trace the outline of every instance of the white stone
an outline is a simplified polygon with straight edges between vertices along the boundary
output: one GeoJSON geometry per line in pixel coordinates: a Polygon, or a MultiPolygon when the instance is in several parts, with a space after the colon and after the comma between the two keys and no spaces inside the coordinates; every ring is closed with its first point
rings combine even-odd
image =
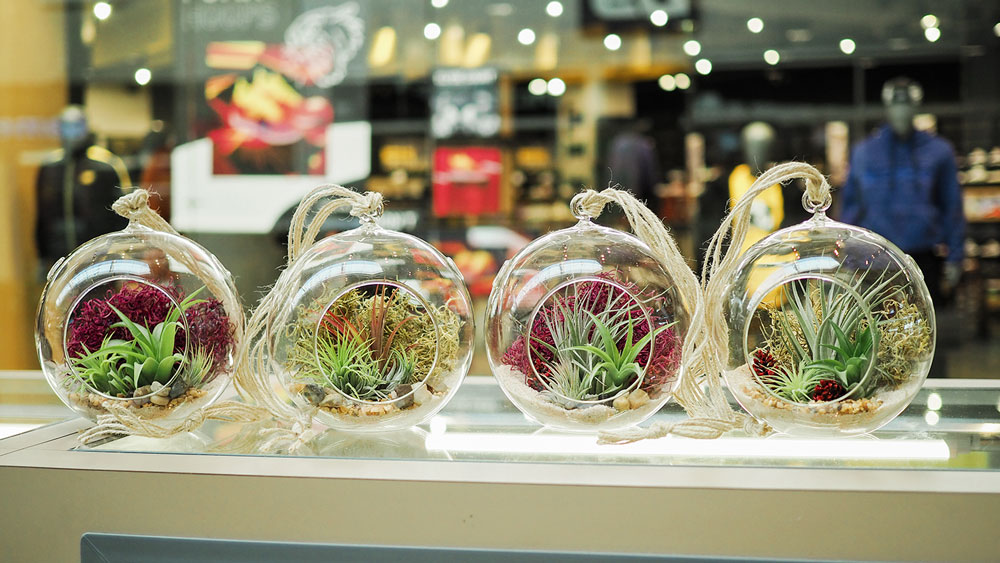
{"type": "Polygon", "coordinates": [[[635,409],[640,407],[650,402],[650,398],[647,392],[641,389],[636,389],[628,395],[628,400],[630,408],[635,409]]]}
{"type": "Polygon", "coordinates": [[[424,384],[420,383],[421,384],[416,385],[413,391],[413,400],[416,405],[421,405],[431,400],[433,396],[424,384]]]}
{"type": "Polygon", "coordinates": [[[612,405],[616,410],[620,411],[624,411],[629,410],[630,406],[628,395],[624,394],[615,398],[612,405]]]}

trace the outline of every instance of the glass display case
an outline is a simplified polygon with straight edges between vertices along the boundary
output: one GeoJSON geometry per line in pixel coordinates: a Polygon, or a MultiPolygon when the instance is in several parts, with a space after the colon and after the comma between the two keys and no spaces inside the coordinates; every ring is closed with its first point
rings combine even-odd
{"type": "MultiPolygon", "coordinates": [[[[403,545],[464,546],[601,552],[730,555],[765,557],[916,560],[988,559],[999,550],[992,528],[1000,496],[1000,381],[928,381],[903,413],[871,436],[819,439],[778,436],[752,438],[735,433],[714,441],[671,437],[625,445],[599,445],[594,436],[541,429],[514,407],[491,378],[469,377],[449,404],[422,426],[398,432],[354,434],[322,429],[305,437],[290,456],[278,449],[261,452],[264,440],[245,439],[266,429],[211,421],[195,432],[164,440],[129,436],[88,448],[78,446],[76,433],[90,424],[78,417],[0,440],[0,480],[5,486],[5,502],[18,506],[24,537],[13,538],[11,554],[41,549],[56,561],[76,556],[80,534],[93,530],[114,533],[403,545]],[[614,533],[580,536],[579,530],[591,525],[594,511],[613,506],[627,511],[630,525],[614,533]],[[821,529],[827,537],[854,537],[851,542],[834,541],[817,547],[812,534],[795,534],[773,543],[774,525],[795,520],[805,529],[821,529]],[[91,492],[111,487],[139,493],[123,502],[88,502],[91,492]],[[329,519],[289,517],[303,511],[329,511],[329,519]],[[189,510],[200,496],[212,501],[198,504],[205,517],[193,518],[189,510]],[[665,509],[695,516],[663,520],[665,509]],[[857,535],[857,528],[877,526],[880,533],[857,535]]],[[[669,403],[650,422],[678,420],[687,415],[669,403]]]]}

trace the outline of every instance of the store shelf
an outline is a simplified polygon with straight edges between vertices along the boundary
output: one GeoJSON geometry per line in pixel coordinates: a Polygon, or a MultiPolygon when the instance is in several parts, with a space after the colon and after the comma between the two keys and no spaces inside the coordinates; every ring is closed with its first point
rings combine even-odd
{"type": "MultiPolygon", "coordinates": [[[[310,437],[290,456],[263,452],[259,442],[226,454],[210,453],[246,427],[211,422],[198,432],[164,440],[127,437],[92,448],[78,448],[74,435],[90,423],[74,418],[0,441],[0,480],[6,492],[0,522],[8,531],[10,554],[45,554],[37,560],[66,560],[76,556],[80,533],[92,532],[303,541],[582,551],[851,559],[934,560],[989,559],[1000,551],[1000,540],[992,530],[1000,511],[1000,380],[930,381],[908,410],[875,436],[833,440],[805,440],[775,436],[762,439],[736,435],[710,441],[669,438],[621,446],[600,446],[593,436],[541,430],[512,407],[490,378],[471,377],[444,411],[424,427],[401,433],[356,435],[326,431],[310,437]],[[830,542],[815,542],[818,531],[830,542]]],[[[671,405],[656,416],[660,420],[681,419],[683,412],[671,405]]]]}

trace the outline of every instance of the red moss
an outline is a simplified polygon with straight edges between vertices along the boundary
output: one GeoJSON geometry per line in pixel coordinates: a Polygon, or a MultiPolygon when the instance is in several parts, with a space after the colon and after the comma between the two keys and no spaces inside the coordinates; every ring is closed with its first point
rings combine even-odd
{"type": "MultiPolygon", "coordinates": [[[[84,347],[92,352],[99,348],[107,336],[117,339],[130,340],[131,336],[125,327],[110,328],[120,320],[110,306],[115,307],[131,320],[150,329],[165,320],[172,305],[170,298],[161,290],[145,284],[129,284],[116,291],[108,290],[105,298],[93,298],[83,302],[77,307],[70,321],[67,350],[71,358],[85,356],[84,347]]],[[[208,350],[217,369],[228,364],[228,356],[232,348],[235,329],[220,301],[216,299],[209,299],[188,308],[184,315],[192,334],[192,344],[208,350]]],[[[175,338],[175,352],[183,352],[187,336],[181,324],[175,338]]],[[[184,296],[178,288],[168,287],[167,291],[179,302],[184,296]]]]}
{"type": "Polygon", "coordinates": [[[776,369],[777,363],[773,356],[768,352],[762,349],[758,349],[753,354],[752,368],[755,374],[759,377],[773,376],[777,374],[776,369]]]}
{"type": "Polygon", "coordinates": [[[846,390],[841,383],[835,380],[828,379],[820,381],[812,391],[811,397],[814,401],[825,402],[836,400],[845,394],[846,390]]]}

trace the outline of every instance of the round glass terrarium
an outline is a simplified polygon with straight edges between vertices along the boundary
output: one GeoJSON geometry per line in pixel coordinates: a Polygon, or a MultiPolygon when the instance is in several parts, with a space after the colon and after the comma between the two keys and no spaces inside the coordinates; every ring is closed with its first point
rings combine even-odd
{"type": "Polygon", "coordinates": [[[36,345],[42,369],[50,386],[66,405],[92,421],[115,405],[126,407],[140,417],[178,423],[197,409],[209,405],[219,397],[232,377],[235,350],[244,318],[230,274],[209,251],[183,236],[131,223],[124,230],[103,235],[84,244],[51,268],[39,305],[36,324],[36,345]]]}
{"type": "Polygon", "coordinates": [[[454,394],[470,367],[475,329],[470,298],[462,276],[451,260],[420,238],[379,227],[371,217],[362,217],[361,227],[319,240],[297,259],[279,280],[294,297],[270,318],[267,329],[271,359],[281,375],[286,390],[301,409],[313,411],[320,422],[339,430],[366,431],[396,430],[420,424],[442,408],[454,394]]]}
{"type": "Polygon", "coordinates": [[[792,434],[851,435],[866,433],[883,426],[902,411],[917,394],[930,368],[935,346],[935,322],[933,306],[921,273],[913,260],[886,239],[870,231],[828,219],[820,208],[811,220],[773,233],[748,249],[738,265],[723,308],[730,335],[725,378],[733,395],[748,412],[780,432],[792,434]]]}
{"type": "Polygon", "coordinates": [[[491,368],[505,394],[528,417],[544,425],[571,431],[610,430],[636,424],[651,416],[669,399],[681,377],[681,348],[689,323],[689,306],[677,291],[674,279],[647,245],[631,234],[592,223],[590,219],[582,215],[576,226],[547,234],[531,243],[501,267],[487,305],[486,345],[491,368]]]}

